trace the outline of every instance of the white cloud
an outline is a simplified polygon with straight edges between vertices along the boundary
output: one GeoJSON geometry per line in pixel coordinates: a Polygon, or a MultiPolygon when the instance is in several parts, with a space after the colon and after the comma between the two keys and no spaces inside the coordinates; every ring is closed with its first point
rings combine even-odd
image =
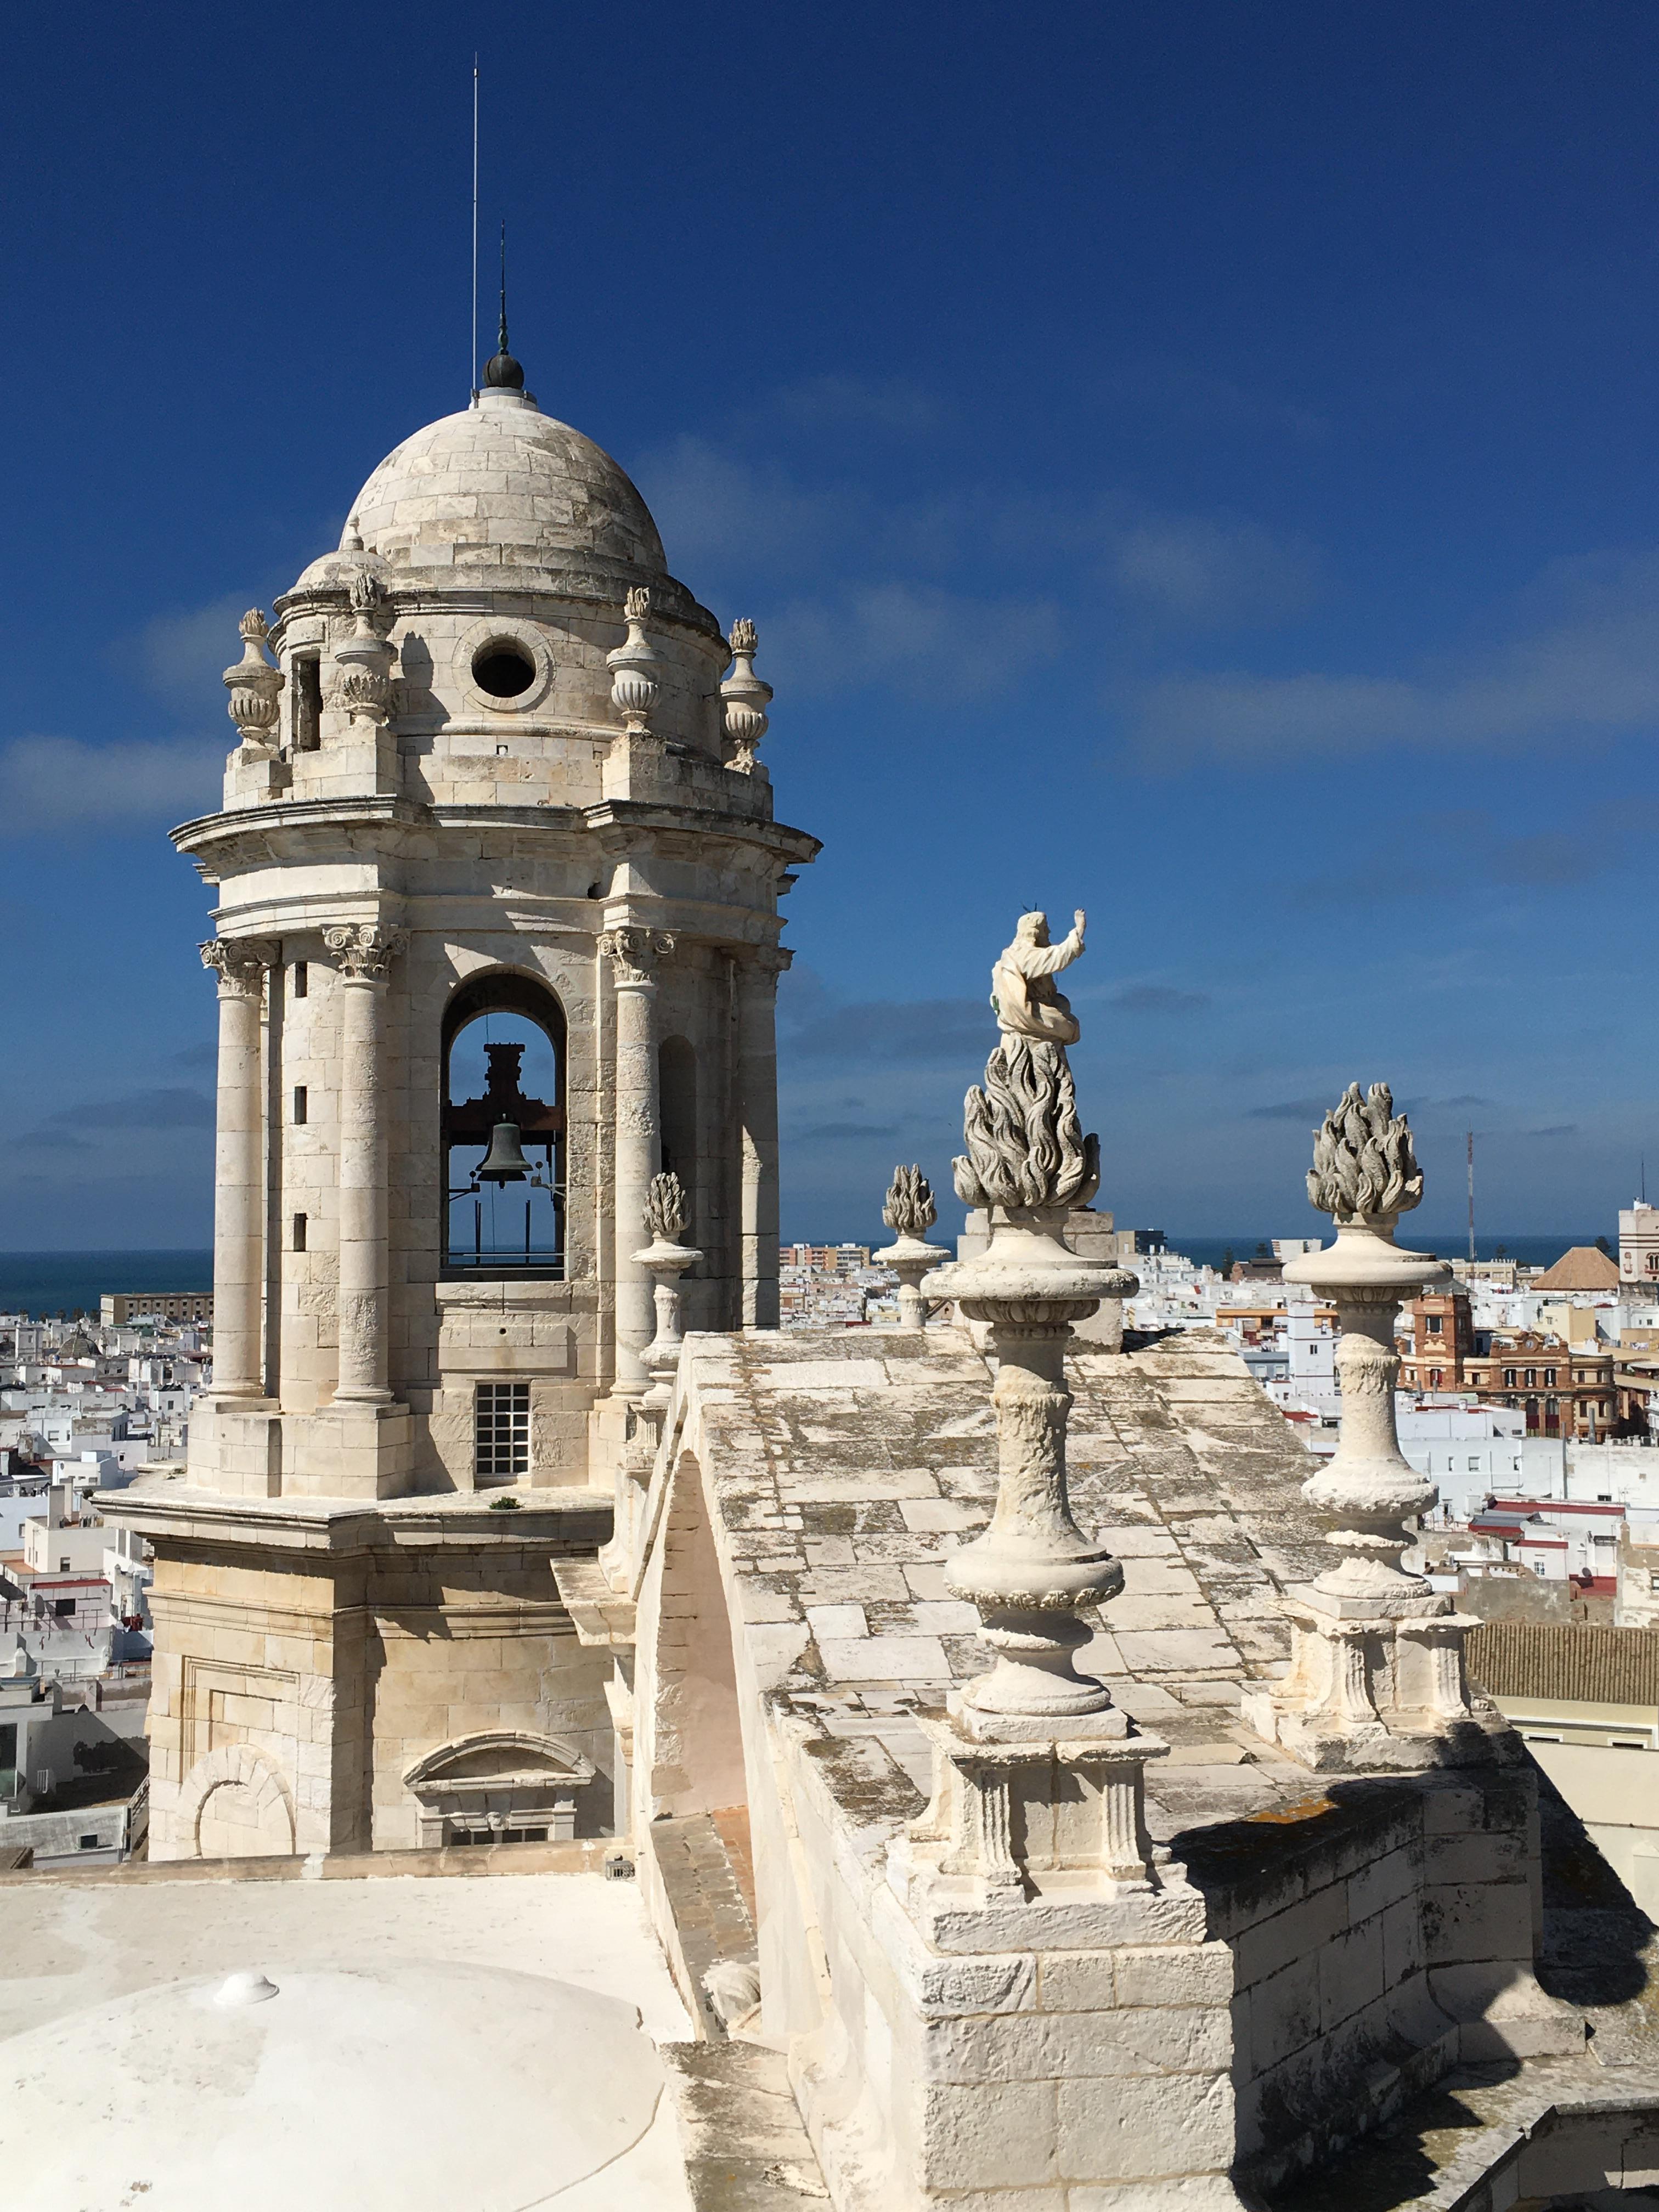
{"type": "Polygon", "coordinates": [[[150,830],[159,817],[176,822],[216,805],[227,745],[196,738],[155,741],[124,741],[98,747],[64,737],[26,736],[0,746],[0,834],[15,836],[73,827],[150,830]]]}
{"type": "Polygon", "coordinates": [[[818,556],[845,544],[871,521],[871,501],[856,488],[802,489],[775,466],[735,459],[702,439],[684,435],[668,447],[642,457],[632,472],[654,517],[675,573],[694,573],[701,563],[746,563],[759,568],[774,561],[806,554],[818,556]]]}
{"type": "Polygon", "coordinates": [[[236,624],[251,603],[249,597],[233,593],[199,609],[152,618],[137,635],[137,663],[145,687],[155,695],[200,714],[216,718],[223,710],[225,695],[221,681],[224,669],[241,658],[242,647],[236,624]]]}
{"type": "Polygon", "coordinates": [[[811,428],[850,426],[868,427],[910,434],[924,433],[937,426],[944,411],[937,398],[902,378],[871,379],[832,373],[812,377],[779,390],[763,404],[763,410],[784,421],[811,428]]]}
{"type": "Polygon", "coordinates": [[[856,479],[807,485],[775,463],[736,455],[704,439],[688,436],[640,460],[635,471],[678,574],[713,567],[720,591],[752,598],[755,579],[775,592],[787,578],[826,604],[836,593],[924,591],[924,579],[960,589],[969,575],[974,598],[1027,605],[1063,587],[1081,616],[1115,605],[1114,624],[1121,632],[1127,612],[1205,631],[1281,622],[1303,612],[1321,588],[1321,556],[1308,541],[1237,516],[1157,513],[1109,491],[1081,496],[988,483],[949,486],[907,497],[889,497],[856,479]]]}
{"type": "Polygon", "coordinates": [[[1331,424],[1323,414],[1274,392],[1249,388],[1194,366],[1169,358],[1149,357],[1104,374],[1098,387],[1102,397],[1117,407],[1129,407],[1170,420],[1258,434],[1265,429],[1305,443],[1327,436],[1331,424]]]}
{"type": "Polygon", "coordinates": [[[1050,661],[1063,649],[1060,607],[1046,600],[981,599],[902,582],[849,586],[820,599],[797,599],[769,618],[764,639],[778,682],[801,696],[823,697],[876,683],[902,696],[936,704],[988,696],[1019,685],[1035,663],[1050,661]]]}
{"type": "Polygon", "coordinates": [[[1125,529],[1109,558],[1117,584],[1174,621],[1212,629],[1282,621],[1303,613],[1319,594],[1322,565],[1316,550],[1304,539],[1279,536],[1252,522],[1206,516],[1150,517],[1125,529]]]}
{"type": "Polygon", "coordinates": [[[1573,738],[1589,741],[1659,721],[1659,554],[1632,557],[1588,581],[1583,567],[1554,572],[1529,597],[1554,604],[1554,616],[1534,632],[1491,652],[1415,676],[1310,673],[1278,678],[1241,672],[1172,678],[1149,687],[1138,701],[1130,725],[1143,747],[1187,756],[1206,753],[1246,761],[1301,752],[1330,753],[1443,744],[1504,750],[1573,738]]]}

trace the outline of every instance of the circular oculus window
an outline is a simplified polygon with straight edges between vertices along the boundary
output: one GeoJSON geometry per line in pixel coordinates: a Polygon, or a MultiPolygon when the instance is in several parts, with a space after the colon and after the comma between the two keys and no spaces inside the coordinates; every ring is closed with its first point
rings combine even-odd
{"type": "Polygon", "coordinates": [[[480,647],[472,657],[470,672],[476,686],[494,699],[509,700],[521,697],[536,683],[538,672],[535,664],[524,647],[513,640],[494,640],[480,647]]]}

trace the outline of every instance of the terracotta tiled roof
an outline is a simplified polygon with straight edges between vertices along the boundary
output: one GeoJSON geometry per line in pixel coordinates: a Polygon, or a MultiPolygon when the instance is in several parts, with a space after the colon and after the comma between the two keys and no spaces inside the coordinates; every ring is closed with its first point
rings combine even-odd
{"type": "Polygon", "coordinates": [[[1534,1279],[1529,1288],[1539,1291],[1585,1291],[1616,1288],[1620,1280],[1618,1266],[1612,1257],[1592,1246],[1571,1248],[1553,1267],[1534,1279]]]}

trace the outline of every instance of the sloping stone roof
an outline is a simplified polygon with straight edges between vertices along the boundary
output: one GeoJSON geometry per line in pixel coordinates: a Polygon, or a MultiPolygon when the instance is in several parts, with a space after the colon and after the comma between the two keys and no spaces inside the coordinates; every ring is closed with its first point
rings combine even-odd
{"type": "Polygon", "coordinates": [[[1616,1261],[1595,1246],[1571,1247],[1547,1271],[1533,1279],[1530,1289],[1546,1291],[1585,1291],[1616,1288],[1620,1279],[1616,1261]]]}
{"type": "MultiPolygon", "coordinates": [[[[680,1446],[697,1453],[711,1485],[759,1685],[828,1735],[875,1737],[925,1796],[929,1770],[925,1737],[910,1717],[988,1663],[975,1612],[945,1587],[946,1556],[987,1522],[997,1488],[991,1371],[963,1329],[692,1336],[680,1376],[680,1446]]],[[[1066,1363],[1073,1402],[1068,1451],[1073,1507],[1081,1526],[1102,1534],[1125,1566],[1126,1590],[1101,1609],[1098,1632],[1077,1663],[1107,1680],[1118,1703],[1180,1747],[1173,1770],[1148,1779],[1165,1809],[1153,1830],[1261,1807],[1308,1788],[1307,1774],[1251,1738],[1250,1764],[1232,1734],[1242,1684],[1277,1671],[1288,1654],[1288,1627],[1274,1603],[1280,1588],[1310,1578],[1330,1563],[1317,1520],[1299,1493],[1310,1459],[1230,1346],[1207,1330],[1169,1336],[1116,1355],[1082,1345],[1066,1363]]]]}

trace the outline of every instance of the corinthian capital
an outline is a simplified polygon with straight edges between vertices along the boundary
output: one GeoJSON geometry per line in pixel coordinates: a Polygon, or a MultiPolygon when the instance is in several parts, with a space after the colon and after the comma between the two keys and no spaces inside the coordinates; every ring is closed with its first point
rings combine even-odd
{"type": "Polygon", "coordinates": [[[792,965],[793,955],[792,950],[776,945],[753,947],[743,956],[744,962],[752,976],[775,983],[777,977],[792,965]]]}
{"type": "Polygon", "coordinates": [[[407,941],[406,931],[377,923],[357,923],[331,927],[324,931],[325,945],[336,957],[341,972],[347,980],[384,982],[387,978],[392,960],[403,950],[407,941]]]}
{"type": "Polygon", "coordinates": [[[658,960],[672,953],[676,941],[672,934],[627,926],[604,933],[598,940],[599,951],[611,961],[615,982],[619,986],[647,984],[654,981],[658,960]]]}
{"type": "Polygon", "coordinates": [[[273,941],[258,939],[215,939],[202,944],[199,949],[204,967],[216,975],[221,998],[245,998],[257,1000],[262,996],[265,971],[276,963],[279,949],[273,941]]]}

